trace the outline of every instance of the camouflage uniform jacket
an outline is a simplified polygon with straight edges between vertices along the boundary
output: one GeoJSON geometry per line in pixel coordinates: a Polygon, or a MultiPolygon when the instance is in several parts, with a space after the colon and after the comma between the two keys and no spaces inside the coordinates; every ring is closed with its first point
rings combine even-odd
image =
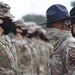
{"type": "Polygon", "coordinates": [[[54,46],[58,41],[60,37],[59,32],[61,31],[59,29],[53,28],[46,28],[47,35],[51,44],[54,46]]]}
{"type": "Polygon", "coordinates": [[[32,45],[31,49],[32,48],[31,50],[34,50],[31,52],[34,54],[35,58],[33,56],[33,58],[35,61],[33,65],[34,70],[33,68],[34,72],[35,70],[34,74],[47,75],[47,70],[48,70],[47,66],[50,54],[51,50],[53,47],[50,43],[42,41],[43,40],[38,40],[34,38],[33,38],[29,40],[32,45]],[[33,52],[34,52],[35,53],[33,53],[33,52]]]}
{"type": "Polygon", "coordinates": [[[48,28],[46,29],[47,33],[50,43],[54,46],[60,39],[66,35],[69,36],[67,35],[71,35],[71,31],[62,30],[55,28],[48,28]]]}
{"type": "Polygon", "coordinates": [[[33,69],[33,75],[35,74],[36,75],[37,75],[37,68],[39,65],[39,58],[40,60],[39,56],[40,58],[39,52],[38,43],[36,39],[34,38],[30,39],[27,39],[28,43],[29,48],[30,46],[32,56],[32,60],[33,64],[32,62],[33,69]],[[36,42],[37,42],[37,43],[36,44],[36,42]]]}
{"type": "Polygon", "coordinates": [[[50,62],[51,65],[50,65],[50,68],[51,68],[51,75],[75,75],[75,39],[71,36],[70,37],[65,37],[59,41],[60,43],[58,43],[59,46],[58,47],[56,46],[52,53],[52,51],[51,62],[50,62]],[[60,41],[61,41],[61,42],[60,41]]]}
{"type": "MultiPolygon", "coordinates": [[[[49,49],[48,44],[48,43],[41,40],[38,40],[37,44],[38,43],[39,52],[40,58],[39,62],[40,60],[39,69],[39,74],[42,75],[47,75],[48,71],[47,73],[48,69],[48,65],[49,57],[51,49],[49,49]]],[[[51,48],[51,45],[50,46],[51,48]]]]}
{"type": "Polygon", "coordinates": [[[9,74],[14,75],[16,75],[16,66],[15,59],[13,55],[14,51],[13,47],[8,36],[4,36],[4,35],[0,37],[0,75],[11,75],[9,74]],[[11,48],[10,46],[11,44],[11,48]],[[12,52],[13,52],[13,53],[12,54],[12,52]]]}
{"type": "Polygon", "coordinates": [[[16,50],[18,59],[17,63],[18,65],[18,75],[22,75],[26,74],[27,75],[31,75],[32,73],[33,65],[32,67],[33,62],[32,58],[33,59],[32,55],[32,51],[31,50],[32,46],[28,40],[27,38],[21,39],[20,39],[16,37],[13,39],[12,40],[13,44],[14,44],[17,51],[16,50]]]}

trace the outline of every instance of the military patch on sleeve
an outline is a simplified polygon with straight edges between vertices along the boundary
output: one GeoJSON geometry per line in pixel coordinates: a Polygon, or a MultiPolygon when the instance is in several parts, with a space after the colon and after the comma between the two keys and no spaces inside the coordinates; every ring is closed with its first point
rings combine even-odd
{"type": "Polygon", "coordinates": [[[70,48],[69,52],[68,56],[69,54],[68,59],[68,64],[70,68],[75,69],[75,49],[71,49],[70,48]]]}

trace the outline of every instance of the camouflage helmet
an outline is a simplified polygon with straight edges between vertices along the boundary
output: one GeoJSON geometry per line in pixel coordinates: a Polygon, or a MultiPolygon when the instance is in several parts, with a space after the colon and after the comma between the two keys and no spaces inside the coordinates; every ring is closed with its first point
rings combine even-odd
{"type": "Polygon", "coordinates": [[[37,30],[40,32],[41,32],[45,34],[46,34],[46,31],[42,26],[36,25],[35,28],[37,30]]]}
{"type": "Polygon", "coordinates": [[[14,22],[16,26],[25,26],[24,20],[22,19],[20,19],[14,22]]]}
{"type": "Polygon", "coordinates": [[[25,25],[28,26],[32,27],[36,26],[36,23],[34,22],[25,22],[25,25]]]}
{"type": "Polygon", "coordinates": [[[44,33],[42,34],[46,34],[46,30],[41,26],[36,25],[38,26],[34,27],[37,29],[35,30],[39,30],[37,31],[44,33]]]}
{"type": "Polygon", "coordinates": [[[25,22],[25,27],[28,29],[35,29],[36,25],[36,23],[34,22],[25,22]]]}
{"type": "Polygon", "coordinates": [[[7,17],[14,18],[14,17],[10,12],[10,6],[7,4],[3,2],[0,2],[0,15],[7,17]]]}

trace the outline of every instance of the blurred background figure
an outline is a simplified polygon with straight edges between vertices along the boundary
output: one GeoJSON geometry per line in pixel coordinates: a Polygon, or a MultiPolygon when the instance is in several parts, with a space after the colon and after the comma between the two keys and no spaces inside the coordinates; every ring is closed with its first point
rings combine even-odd
{"type": "Polygon", "coordinates": [[[71,23],[72,27],[71,32],[73,37],[75,37],[75,7],[73,7],[70,12],[71,23]]]}

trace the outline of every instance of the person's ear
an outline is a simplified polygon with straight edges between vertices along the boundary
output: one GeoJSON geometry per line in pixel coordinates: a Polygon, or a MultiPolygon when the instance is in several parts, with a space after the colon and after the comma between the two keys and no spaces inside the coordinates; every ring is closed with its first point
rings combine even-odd
{"type": "Polygon", "coordinates": [[[1,20],[0,18],[0,24],[4,23],[3,22],[2,18],[1,20]]]}

